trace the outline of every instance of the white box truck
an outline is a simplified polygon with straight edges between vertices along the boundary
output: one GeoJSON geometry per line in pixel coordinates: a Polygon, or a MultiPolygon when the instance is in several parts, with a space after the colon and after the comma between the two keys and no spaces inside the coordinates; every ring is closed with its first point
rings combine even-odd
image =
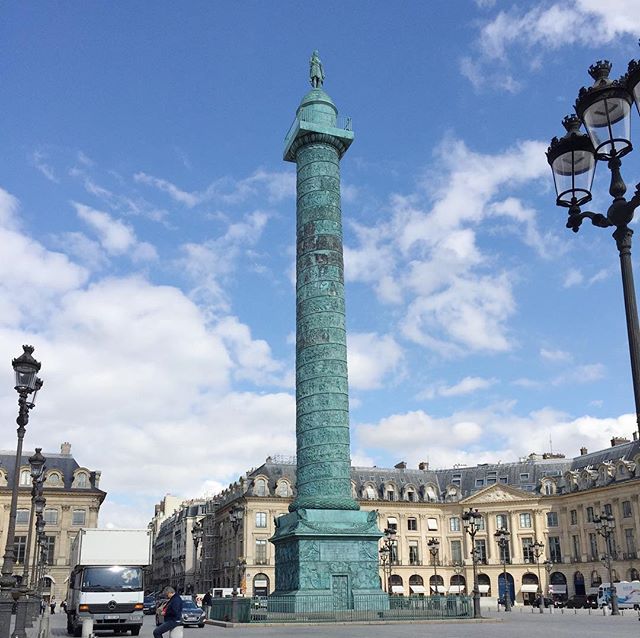
{"type": "Polygon", "coordinates": [[[130,631],[135,637],[139,634],[143,621],[144,584],[143,579],[144,567],[151,564],[150,530],[145,529],[81,529],[71,546],[71,561],[72,569],[69,577],[67,600],[67,630],[69,634],[78,637],[82,635],[82,621],[87,618],[92,618],[94,631],[111,630],[118,632],[130,631]]]}
{"type": "MultiPolygon", "coordinates": [[[[634,609],[640,609],[640,581],[622,581],[615,583],[616,595],[619,609],[629,608],[634,609]]],[[[598,589],[598,606],[601,607],[610,605],[611,599],[611,589],[609,583],[602,583],[598,589]]]]}

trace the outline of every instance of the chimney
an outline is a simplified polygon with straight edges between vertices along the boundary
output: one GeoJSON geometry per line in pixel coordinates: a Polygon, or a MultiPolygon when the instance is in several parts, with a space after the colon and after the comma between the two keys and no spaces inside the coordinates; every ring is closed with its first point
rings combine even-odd
{"type": "Polygon", "coordinates": [[[395,469],[406,469],[407,464],[406,463],[405,461],[401,461],[394,466],[395,469]]]}
{"type": "Polygon", "coordinates": [[[588,449],[584,446],[580,448],[580,455],[583,456],[587,454],[588,453],[588,449]]]}
{"type": "Polygon", "coordinates": [[[611,446],[614,447],[622,444],[629,443],[628,439],[624,437],[612,437],[611,442],[611,446]]]}
{"type": "Polygon", "coordinates": [[[429,468],[429,463],[427,462],[420,462],[418,466],[418,469],[423,471],[427,471],[429,468]]]}
{"type": "Polygon", "coordinates": [[[63,442],[61,445],[61,454],[67,456],[71,455],[71,444],[68,442],[63,442]]]}

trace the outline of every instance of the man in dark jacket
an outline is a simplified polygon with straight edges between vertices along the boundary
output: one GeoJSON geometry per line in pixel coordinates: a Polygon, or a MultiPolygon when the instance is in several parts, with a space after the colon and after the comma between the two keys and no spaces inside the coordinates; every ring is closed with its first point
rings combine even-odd
{"type": "Polygon", "coordinates": [[[164,622],[154,629],[153,634],[154,638],[160,638],[165,633],[172,630],[181,624],[182,618],[182,600],[180,596],[176,594],[175,590],[171,587],[167,587],[164,591],[165,595],[169,598],[164,610],[164,622]]]}

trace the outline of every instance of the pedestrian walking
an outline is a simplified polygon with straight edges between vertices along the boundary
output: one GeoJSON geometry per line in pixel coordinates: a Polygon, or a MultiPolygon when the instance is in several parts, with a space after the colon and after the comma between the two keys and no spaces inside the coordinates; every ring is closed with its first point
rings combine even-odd
{"type": "Polygon", "coordinates": [[[56,602],[54,598],[51,598],[50,601],[50,612],[51,614],[55,614],[56,602]]]}
{"type": "Polygon", "coordinates": [[[209,589],[205,594],[202,600],[202,606],[205,613],[205,618],[209,620],[209,614],[212,603],[212,599],[211,592],[209,589]]]}
{"type": "Polygon", "coordinates": [[[164,622],[154,629],[153,634],[154,638],[160,638],[165,633],[172,630],[181,624],[182,614],[182,600],[180,596],[176,594],[175,590],[171,587],[166,587],[163,593],[168,597],[168,601],[164,609],[164,622]]]}

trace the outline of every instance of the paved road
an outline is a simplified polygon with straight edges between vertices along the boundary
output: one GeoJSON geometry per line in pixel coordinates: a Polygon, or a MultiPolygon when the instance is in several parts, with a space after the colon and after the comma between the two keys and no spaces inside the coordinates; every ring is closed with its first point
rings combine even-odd
{"type": "MultiPolygon", "coordinates": [[[[638,638],[640,634],[640,624],[637,613],[625,611],[625,615],[620,617],[603,616],[598,611],[589,615],[583,610],[576,614],[568,609],[563,615],[558,610],[553,614],[531,613],[530,608],[522,611],[516,609],[513,613],[487,614],[493,622],[462,622],[410,623],[357,625],[356,624],[315,626],[239,627],[227,629],[208,625],[204,628],[185,628],[184,638],[268,638],[285,637],[316,638],[416,638],[420,637],[455,638],[556,638],[595,638],[608,635],[617,638],[638,638]]],[[[55,614],[51,619],[51,633],[53,637],[61,638],[67,635],[64,614],[55,614]]],[[[146,616],[140,638],[152,638],[152,632],[155,626],[153,616],[146,616]]],[[[114,635],[106,632],[98,638],[114,635]]]]}

